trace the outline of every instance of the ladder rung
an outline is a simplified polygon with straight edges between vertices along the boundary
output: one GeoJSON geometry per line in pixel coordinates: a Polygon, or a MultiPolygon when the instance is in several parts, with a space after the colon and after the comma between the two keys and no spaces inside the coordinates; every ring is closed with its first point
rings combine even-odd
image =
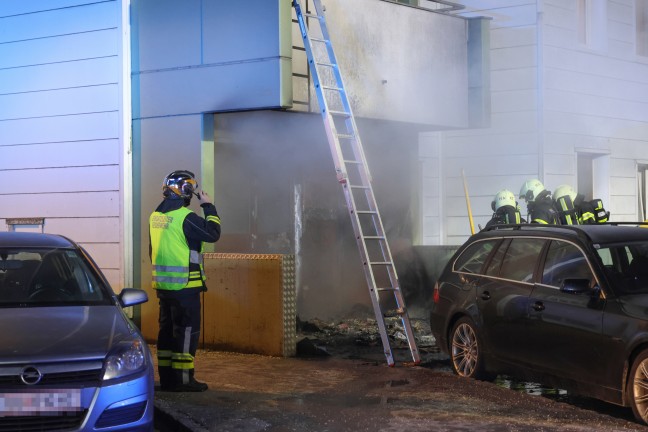
{"type": "Polygon", "coordinates": [[[333,63],[317,62],[315,62],[317,66],[318,65],[328,67],[334,68],[337,67],[337,64],[333,63]]]}
{"type": "Polygon", "coordinates": [[[375,240],[383,240],[386,238],[383,236],[363,236],[364,239],[375,240]]]}
{"type": "Polygon", "coordinates": [[[376,291],[380,292],[391,291],[396,291],[397,289],[398,288],[390,287],[388,288],[376,288],[376,291]]]}
{"type": "Polygon", "coordinates": [[[303,14],[303,15],[309,18],[318,19],[319,21],[320,17],[320,16],[316,14],[306,13],[303,14]]]}
{"type": "Polygon", "coordinates": [[[333,115],[343,116],[350,117],[350,113],[343,111],[341,111],[329,110],[329,113],[333,115]]]}
{"type": "Polygon", "coordinates": [[[362,164],[362,162],[361,161],[353,160],[345,160],[343,161],[347,164],[362,164]]]}
{"type": "Polygon", "coordinates": [[[322,89],[343,92],[344,90],[343,88],[331,86],[324,86],[323,84],[322,89]]]}
{"type": "Polygon", "coordinates": [[[311,37],[311,41],[319,42],[323,43],[327,43],[330,42],[326,39],[321,38],[311,37]]]}
{"type": "Polygon", "coordinates": [[[375,211],[367,211],[363,210],[361,211],[356,211],[357,214],[377,214],[377,212],[375,211]]]}
{"type": "Polygon", "coordinates": [[[338,134],[336,135],[340,138],[347,139],[355,139],[356,137],[355,135],[349,134],[338,134]]]}
{"type": "Polygon", "coordinates": [[[388,313],[383,313],[383,316],[386,317],[394,317],[401,316],[406,314],[406,310],[402,308],[399,308],[399,309],[391,311],[386,312],[388,313]]]}
{"type": "Polygon", "coordinates": [[[391,265],[394,264],[390,261],[384,261],[380,262],[376,261],[369,261],[368,264],[371,265],[391,265]]]}

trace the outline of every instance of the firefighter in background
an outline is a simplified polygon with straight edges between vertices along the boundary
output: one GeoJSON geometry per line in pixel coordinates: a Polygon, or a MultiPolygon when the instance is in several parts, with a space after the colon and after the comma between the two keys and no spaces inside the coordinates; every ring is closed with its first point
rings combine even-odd
{"type": "Polygon", "coordinates": [[[584,194],[577,194],[570,185],[560,185],[555,190],[554,195],[555,207],[560,216],[561,223],[566,224],[589,224],[604,223],[609,220],[610,213],[604,209],[602,200],[596,199],[589,201],[584,200],[584,194]]]}
{"type": "Polygon", "coordinates": [[[577,194],[570,185],[562,184],[555,189],[553,197],[554,201],[554,205],[561,224],[566,225],[575,225],[583,223],[581,210],[577,207],[583,200],[583,194],[577,194]]]}
{"type": "Polygon", "coordinates": [[[489,221],[486,225],[487,228],[493,225],[502,224],[514,224],[527,223],[521,216],[518,203],[516,201],[514,193],[505,189],[499,191],[495,196],[493,201],[491,202],[491,206],[494,213],[489,221]]]}
{"type": "Polygon", "coordinates": [[[547,224],[558,224],[559,222],[553,203],[550,191],[546,190],[543,184],[537,179],[533,179],[525,182],[521,188],[519,198],[525,200],[527,204],[528,219],[530,223],[547,224]]]}
{"type": "Polygon", "coordinates": [[[220,237],[221,228],[218,214],[208,195],[203,191],[196,193],[198,186],[194,174],[189,171],[182,170],[170,173],[163,181],[163,201],[150,216],[149,224],[150,240],[150,256],[153,267],[153,287],[156,291],[159,302],[159,330],[157,344],[158,369],[161,389],[165,391],[199,392],[207,390],[207,384],[199,382],[194,378],[194,359],[199,339],[201,318],[201,307],[200,294],[206,290],[205,279],[202,261],[202,242],[216,242],[220,237]],[[195,194],[204,213],[204,218],[187,208],[195,194]]]}

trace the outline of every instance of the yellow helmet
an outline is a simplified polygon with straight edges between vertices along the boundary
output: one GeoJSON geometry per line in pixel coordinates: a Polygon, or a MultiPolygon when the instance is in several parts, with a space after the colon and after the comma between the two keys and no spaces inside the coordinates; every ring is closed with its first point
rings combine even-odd
{"type": "Polygon", "coordinates": [[[541,192],[543,192],[545,189],[544,185],[537,179],[533,179],[525,182],[522,186],[520,190],[520,196],[519,194],[520,199],[525,199],[526,202],[531,202],[535,200],[541,192]]]}
{"type": "Polygon", "coordinates": [[[508,205],[514,207],[517,205],[515,195],[510,190],[504,189],[497,192],[492,203],[492,207],[493,211],[497,211],[500,207],[508,205]]]}
{"type": "Polygon", "coordinates": [[[577,194],[572,187],[572,186],[565,184],[561,185],[559,185],[555,190],[553,194],[553,199],[557,200],[562,197],[569,196],[573,204],[574,200],[575,201],[577,194]]]}

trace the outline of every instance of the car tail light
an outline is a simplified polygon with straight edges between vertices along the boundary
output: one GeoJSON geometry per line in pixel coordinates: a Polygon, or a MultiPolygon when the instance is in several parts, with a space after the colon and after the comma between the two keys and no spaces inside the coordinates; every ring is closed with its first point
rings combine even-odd
{"type": "Polygon", "coordinates": [[[434,285],[433,294],[433,300],[435,304],[438,304],[440,299],[439,286],[438,280],[434,285]]]}

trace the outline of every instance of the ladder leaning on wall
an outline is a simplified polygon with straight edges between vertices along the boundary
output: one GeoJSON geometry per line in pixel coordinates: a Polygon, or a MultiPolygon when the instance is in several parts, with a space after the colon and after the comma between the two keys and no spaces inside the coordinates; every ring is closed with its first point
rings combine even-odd
{"type": "Polygon", "coordinates": [[[400,317],[414,363],[420,363],[420,357],[400,286],[371,183],[371,177],[356,124],[342,79],[339,66],[329,36],[321,0],[313,0],[316,13],[306,13],[302,11],[300,0],[292,0],[307,54],[309,67],[322,116],[339,183],[342,185],[361,257],[384,350],[389,366],[393,366],[395,362],[385,323],[386,316],[394,315],[400,317]],[[391,313],[382,311],[387,308],[380,296],[384,293],[393,294],[390,304],[394,306],[391,313]],[[313,20],[306,23],[307,17],[313,20]],[[310,23],[315,24],[309,29],[310,23]]]}

